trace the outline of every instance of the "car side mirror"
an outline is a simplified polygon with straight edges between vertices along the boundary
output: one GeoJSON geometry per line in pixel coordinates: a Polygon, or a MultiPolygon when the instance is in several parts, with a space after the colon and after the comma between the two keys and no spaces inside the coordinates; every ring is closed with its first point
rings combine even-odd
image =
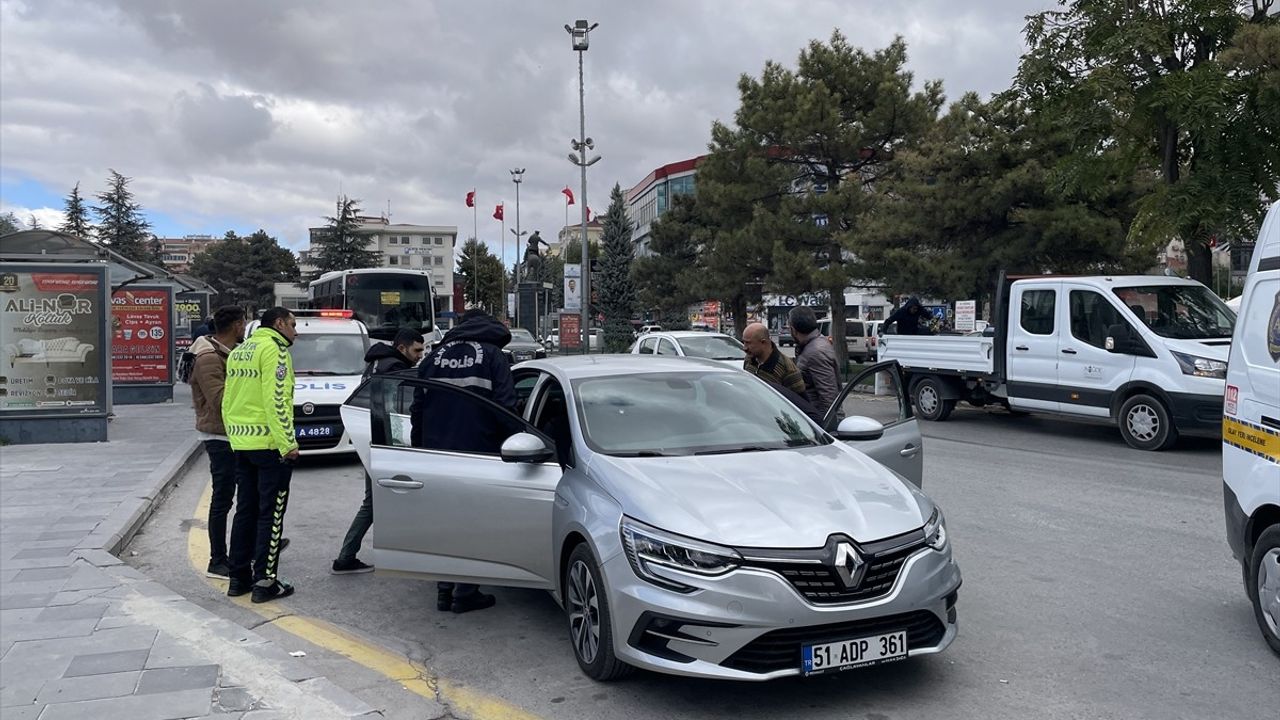
{"type": "Polygon", "coordinates": [[[1109,352],[1118,354],[1122,354],[1131,352],[1133,343],[1131,332],[1127,325],[1121,324],[1115,324],[1108,327],[1108,335],[1105,340],[1105,349],[1109,352]]]}
{"type": "Polygon", "coordinates": [[[513,463],[528,463],[535,464],[547,462],[555,458],[555,453],[542,439],[535,435],[521,432],[511,436],[501,445],[500,456],[504,462],[513,463]]]}
{"type": "Polygon", "coordinates": [[[834,434],[837,439],[847,441],[868,441],[880,439],[884,434],[885,429],[882,423],[870,418],[861,416],[851,416],[843,419],[839,424],[834,434]]]}

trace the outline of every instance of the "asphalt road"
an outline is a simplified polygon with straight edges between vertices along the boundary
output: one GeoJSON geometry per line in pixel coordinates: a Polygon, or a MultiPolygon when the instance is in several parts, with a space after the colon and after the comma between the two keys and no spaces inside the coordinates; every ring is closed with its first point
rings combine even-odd
{"type": "MultiPolygon", "coordinates": [[[[546,718],[776,718],[896,720],[900,718],[1220,718],[1273,720],[1280,715],[1280,663],[1261,639],[1224,537],[1218,442],[1188,439],[1168,453],[1144,453],[1127,448],[1110,426],[958,409],[950,422],[926,425],[926,489],[944,509],[965,582],[959,596],[960,636],[943,655],[832,676],[757,684],[710,682],[643,673],[616,684],[597,684],[581,674],[574,662],[562,613],[543,592],[497,589],[499,604],[492,610],[460,616],[435,612],[432,584],[372,575],[333,577],[327,570],[362,494],[362,471],[354,461],[306,461],[295,476],[285,528],[293,543],[282,560],[282,571],[299,589],[287,602],[295,613],[324,619],[421,661],[441,676],[480,689],[546,718]]],[[[242,612],[211,592],[186,560],[186,528],[205,480],[198,469],[134,543],[134,562],[171,587],[232,617],[242,612]]],[[[372,702],[395,693],[384,687],[360,688],[372,702]]]]}

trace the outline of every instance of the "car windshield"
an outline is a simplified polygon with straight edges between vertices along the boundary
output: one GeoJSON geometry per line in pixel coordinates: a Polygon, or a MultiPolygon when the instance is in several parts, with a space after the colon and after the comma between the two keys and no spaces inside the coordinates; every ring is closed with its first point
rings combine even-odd
{"type": "Polygon", "coordinates": [[[532,335],[528,330],[521,328],[511,328],[512,341],[516,341],[532,343],[535,341],[532,335]]]}
{"type": "Polygon", "coordinates": [[[586,442],[597,452],[622,457],[655,457],[760,451],[813,446],[830,442],[824,432],[793,405],[752,376],[741,372],[694,372],[638,374],[581,379],[573,384],[586,442]]]}
{"type": "Polygon", "coordinates": [[[1230,338],[1233,333],[1236,316],[1223,302],[1206,287],[1193,285],[1157,285],[1151,286],[1116,288],[1112,291],[1147,327],[1160,336],[1173,339],[1191,339],[1230,338]]]}
{"type": "Polygon", "coordinates": [[[366,350],[362,336],[357,334],[299,334],[290,350],[296,375],[362,375],[365,366],[364,357],[366,350]]]}
{"type": "Polygon", "coordinates": [[[714,335],[705,337],[684,337],[678,339],[685,356],[718,360],[741,360],[745,358],[745,350],[740,342],[727,336],[719,336],[714,335]]]}

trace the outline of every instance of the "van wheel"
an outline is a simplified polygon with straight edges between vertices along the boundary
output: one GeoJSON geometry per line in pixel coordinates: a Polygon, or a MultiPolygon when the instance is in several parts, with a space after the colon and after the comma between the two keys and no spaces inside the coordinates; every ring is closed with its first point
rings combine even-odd
{"type": "Polygon", "coordinates": [[[576,546],[570,555],[564,579],[565,606],[568,614],[570,640],[579,666],[586,675],[597,681],[609,681],[622,678],[634,669],[618,659],[614,653],[610,610],[605,586],[594,556],[587,544],[583,543],[576,546]]]}
{"type": "Polygon", "coordinates": [[[1280,525],[1274,525],[1262,533],[1252,552],[1249,568],[1252,579],[1249,592],[1255,612],[1256,619],[1268,644],[1275,653],[1280,654],[1280,525]]]}
{"type": "Polygon", "coordinates": [[[1172,423],[1171,416],[1161,401],[1149,395],[1139,394],[1128,399],[1121,408],[1119,416],[1119,428],[1126,443],[1137,449],[1151,451],[1159,451],[1172,446],[1177,439],[1177,432],[1172,423]]]}
{"type": "Polygon", "coordinates": [[[923,419],[930,421],[945,421],[955,408],[956,401],[945,399],[942,385],[935,379],[930,377],[920,380],[914,387],[914,402],[919,415],[923,419]]]}

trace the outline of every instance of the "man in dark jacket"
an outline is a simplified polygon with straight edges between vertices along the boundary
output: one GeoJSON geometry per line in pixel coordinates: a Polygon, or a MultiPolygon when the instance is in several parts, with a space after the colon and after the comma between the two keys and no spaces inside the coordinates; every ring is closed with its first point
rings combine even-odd
{"type": "Polygon", "coordinates": [[[928,314],[916,297],[910,297],[903,306],[893,313],[884,323],[885,328],[896,324],[896,332],[900,335],[909,335],[930,334],[927,332],[921,333],[920,323],[928,314]]]}
{"type": "MultiPolygon", "coordinates": [[[[453,385],[514,411],[516,404],[513,375],[501,349],[511,341],[511,334],[507,327],[482,310],[470,310],[463,314],[458,325],[448,332],[417,371],[419,377],[453,385]]],[[[511,429],[483,406],[451,392],[418,391],[411,409],[411,442],[414,447],[460,452],[497,454],[511,429]]],[[[475,585],[440,583],[438,587],[438,609],[459,613],[491,607],[497,602],[493,596],[480,593],[475,585]]]]}
{"type": "MultiPolygon", "coordinates": [[[[391,344],[374,343],[367,352],[364,358],[367,364],[365,376],[408,370],[417,364],[424,352],[424,336],[416,330],[401,327],[391,344]]],[[[338,558],[333,561],[331,572],[335,574],[367,573],[374,570],[374,566],[359,560],[357,555],[363,539],[373,522],[371,476],[366,472],[364,499],[345,536],[338,558]]]]}

